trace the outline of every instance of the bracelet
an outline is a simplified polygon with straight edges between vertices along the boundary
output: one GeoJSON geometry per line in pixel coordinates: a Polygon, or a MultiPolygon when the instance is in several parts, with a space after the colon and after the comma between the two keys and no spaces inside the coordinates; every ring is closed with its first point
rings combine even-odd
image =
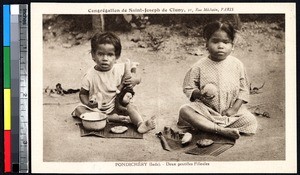
{"type": "Polygon", "coordinates": [[[220,126],[219,126],[216,124],[214,124],[214,130],[216,134],[217,134],[221,131],[220,126]]]}

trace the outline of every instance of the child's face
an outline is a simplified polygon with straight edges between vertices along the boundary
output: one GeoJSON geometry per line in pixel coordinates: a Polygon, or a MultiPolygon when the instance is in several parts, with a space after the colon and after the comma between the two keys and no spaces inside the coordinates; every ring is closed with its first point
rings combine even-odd
{"type": "Polygon", "coordinates": [[[226,32],[222,30],[217,30],[210,38],[207,43],[207,47],[210,54],[210,58],[215,61],[221,61],[225,59],[231,52],[233,48],[233,41],[231,40],[226,32]]]}
{"type": "Polygon", "coordinates": [[[123,103],[128,104],[130,103],[130,101],[132,98],[133,97],[131,93],[127,92],[124,96],[123,99],[123,103]]]}
{"type": "Polygon", "coordinates": [[[93,53],[92,54],[93,60],[95,61],[96,65],[96,69],[100,71],[109,71],[113,66],[114,65],[117,58],[117,57],[115,54],[115,47],[111,44],[99,44],[95,52],[93,53]]]}

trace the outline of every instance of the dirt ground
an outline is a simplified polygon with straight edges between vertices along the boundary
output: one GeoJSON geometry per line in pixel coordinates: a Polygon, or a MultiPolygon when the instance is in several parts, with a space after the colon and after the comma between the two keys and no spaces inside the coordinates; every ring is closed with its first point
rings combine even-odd
{"type": "MultiPolygon", "coordinates": [[[[140,63],[138,70],[142,77],[142,83],[135,88],[136,94],[133,101],[138,107],[143,116],[147,119],[155,114],[157,125],[156,129],[144,134],[144,139],[109,139],[97,137],[80,137],[79,127],[75,123],[80,122],[69,115],[79,101],[78,93],[54,98],[44,93],[43,118],[43,161],[48,162],[75,162],[130,161],[252,161],[275,160],[285,160],[285,60],[284,31],[279,28],[277,23],[247,22],[239,33],[238,38],[233,55],[240,59],[245,65],[252,87],[259,87],[265,82],[260,94],[252,94],[248,105],[252,111],[257,106],[263,111],[269,112],[270,118],[257,116],[258,124],[257,134],[253,136],[243,136],[237,140],[234,146],[217,157],[189,155],[179,151],[175,152],[167,152],[162,149],[159,139],[155,136],[156,132],[162,131],[164,126],[170,126],[175,129],[179,107],[189,101],[182,92],[182,84],[185,74],[191,65],[207,54],[202,36],[197,36],[196,28],[187,28],[190,32],[186,35],[180,31],[187,30],[179,26],[167,27],[159,25],[150,25],[140,33],[136,31],[124,32],[115,32],[120,36],[123,48],[121,55],[120,62],[127,58],[140,63]],[[164,42],[155,52],[149,45],[145,47],[147,32],[163,36],[164,42]],[[141,36],[141,42],[130,41],[137,36],[141,36]]],[[[90,53],[90,43],[89,39],[83,40],[77,45],[64,45],[62,39],[44,41],[43,52],[43,83],[44,89],[48,86],[54,88],[57,83],[61,83],[64,89],[80,88],[81,78],[88,68],[94,65],[90,53]]]]}

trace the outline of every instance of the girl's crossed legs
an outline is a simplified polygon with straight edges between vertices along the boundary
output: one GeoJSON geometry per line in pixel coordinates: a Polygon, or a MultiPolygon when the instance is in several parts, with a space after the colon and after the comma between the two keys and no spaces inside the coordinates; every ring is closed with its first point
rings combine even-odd
{"type": "Polygon", "coordinates": [[[180,107],[178,124],[180,127],[180,125],[188,123],[189,124],[193,127],[200,130],[212,133],[216,133],[230,138],[237,139],[240,137],[239,130],[235,128],[227,128],[220,126],[209,120],[205,117],[198,113],[193,109],[187,105],[180,107]]]}

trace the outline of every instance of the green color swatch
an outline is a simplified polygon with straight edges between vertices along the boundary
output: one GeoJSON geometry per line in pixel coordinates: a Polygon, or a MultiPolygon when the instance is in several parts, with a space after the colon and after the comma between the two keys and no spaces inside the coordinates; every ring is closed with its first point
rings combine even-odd
{"type": "Polygon", "coordinates": [[[10,61],[10,47],[6,47],[2,48],[4,49],[3,55],[4,61],[3,59],[4,63],[3,65],[4,67],[3,66],[4,73],[3,71],[4,75],[4,89],[10,89],[11,85],[11,73],[10,66],[11,68],[10,61]]]}

